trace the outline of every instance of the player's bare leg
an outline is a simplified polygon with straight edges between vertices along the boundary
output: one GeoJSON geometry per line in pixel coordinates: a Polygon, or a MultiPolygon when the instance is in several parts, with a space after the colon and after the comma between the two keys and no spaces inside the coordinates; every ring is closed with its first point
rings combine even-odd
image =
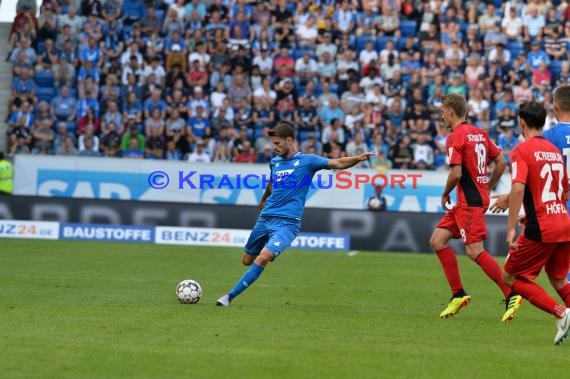
{"type": "Polygon", "coordinates": [[[242,256],[242,264],[245,266],[250,266],[255,260],[258,255],[252,255],[244,252],[242,256]]]}

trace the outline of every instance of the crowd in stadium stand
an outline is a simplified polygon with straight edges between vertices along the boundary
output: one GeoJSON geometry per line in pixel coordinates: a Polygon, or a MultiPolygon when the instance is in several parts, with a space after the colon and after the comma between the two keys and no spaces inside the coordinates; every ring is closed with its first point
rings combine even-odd
{"type": "Polygon", "coordinates": [[[516,114],[519,103],[532,99],[544,102],[550,112],[547,127],[552,121],[551,95],[553,87],[570,81],[566,36],[570,33],[570,7],[563,1],[540,1],[273,0],[269,1],[225,0],[43,0],[37,17],[35,0],[20,0],[9,38],[11,52],[7,59],[13,66],[12,94],[8,104],[8,154],[44,154],[180,160],[192,162],[267,162],[273,156],[268,129],[277,120],[291,120],[297,129],[300,151],[336,157],[375,150],[381,154],[370,164],[403,169],[437,169],[446,167],[445,140],[448,132],[440,121],[440,95],[457,92],[468,98],[468,121],[484,129],[507,154],[520,140],[516,114]]]}

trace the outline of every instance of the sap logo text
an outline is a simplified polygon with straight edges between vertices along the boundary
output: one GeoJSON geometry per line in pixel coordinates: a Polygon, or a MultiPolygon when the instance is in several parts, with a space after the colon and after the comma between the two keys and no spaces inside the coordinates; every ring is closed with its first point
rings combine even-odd
{"type": "Polygon", "coordinates": [[[40,169],[38,172],[36,193],[41,196],[58,197],[92,198],[107,199],[118,199],[122,200],[139,199],[148,189],[147,182],[148,176],[144,174],[137,174],[110,172],[79,172],[63,170],[40,169]]]}

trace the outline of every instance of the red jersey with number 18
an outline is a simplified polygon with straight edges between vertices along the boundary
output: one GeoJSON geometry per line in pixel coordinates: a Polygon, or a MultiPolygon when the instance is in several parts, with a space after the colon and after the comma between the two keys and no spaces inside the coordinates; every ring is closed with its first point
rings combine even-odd
{"type": "Polygon", "coordinates": [[[534,137],[517,146],[511,153],[511,167],[512,183],[521,183],[525,185],[523,204],[526,215],[525,235],[528,239],[540,242],[548,243],[570,241],[570,218],[567,213],[565,196],[569,189],[567,175],[565,170],[563,156],[557,148],[543,137],[534,137]]]}
{"type": "Polygon", "coordinates": [[[488,208],[490,200],[488,184],[489,180],[487,166],[488,161],[496,159],[499,155],[501,151],[491,140],[485,132],[475,126],[468,124],[460,124],[455,129],[447,138],[446,144],[450,165],[461,165],[462,169],[462,176],[457,187],[457,206],[483,207],[488,208]]]}

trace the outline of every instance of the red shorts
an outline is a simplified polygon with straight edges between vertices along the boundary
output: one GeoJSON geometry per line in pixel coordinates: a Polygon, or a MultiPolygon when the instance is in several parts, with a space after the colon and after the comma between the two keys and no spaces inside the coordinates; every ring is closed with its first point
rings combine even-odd
{"type": "Polygon", "coordinates": [[[437,228],[442,228],[450,230],[453,234],[453,238],[461,238],[465,245],[469,245],[478,242],[483,241],[487,239],[485,217],[484,217],[486,210],[481,207],[475,207],[455,206],[444,215],[437,226],[437,228]]]}
{"type": "Polygon", "coordinates": [[[556,279],[562,279],[566,278],[570,270],[570,242],[547,243],[537,242],[526,238],[523,233],[517,238],[518,250],[510,249],[504,267],[504,271],[510,274],[523,277],[529,280],[534,280],[539,274],[544,266],[546,274],[556,279]]]}

